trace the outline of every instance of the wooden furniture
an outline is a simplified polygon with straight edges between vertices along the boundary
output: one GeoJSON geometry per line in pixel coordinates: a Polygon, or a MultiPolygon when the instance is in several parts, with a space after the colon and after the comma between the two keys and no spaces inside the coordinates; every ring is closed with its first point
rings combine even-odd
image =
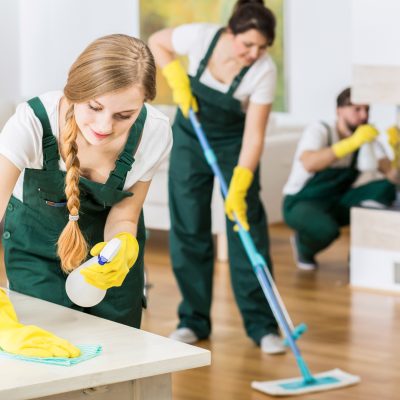
{"type": "MultiPolygon", "coordinates": [[[[10,296],[21,322],[27,324],[35,324],[69,340],[75,344],[101,344],[103,348],[102,355],[71,367],[54,366],[8,359],[0,357],[0,399],[9,400],[35,399],[50,400],[117,400],[172,399],[171,384],[171,373],[210,364],[210,351],[188,345],[140,330],[89,315],[27,296],[11,292],[10,296]]],[[[193,387],[194,391],[202,388],[193,387]]]]}
{"type": "MultiPolygon", "coordinates": [[[[383,0],[379,1],[369,0],[352,0],[352,7],[352,78],[352,99],[353,103],[378,104],[392,107],[397,120],[393,119],[387,123],[386,127],[395,123],[400,124],[400,56],[397,50],[399,41],[395,29],[397,18],[400,11],[400,3],[392,0],[383,0]]],[[[351,214],[351,261],[350,282],[354,286],[400,292],[400,211],[354,208],[351,214]]]]}
{"type": "Polygon", "coordinates": [[[351,209],[351,241],[350,264],[350,284],[355,287],[400,292],[400,210],[357,208],[351,209]]]}

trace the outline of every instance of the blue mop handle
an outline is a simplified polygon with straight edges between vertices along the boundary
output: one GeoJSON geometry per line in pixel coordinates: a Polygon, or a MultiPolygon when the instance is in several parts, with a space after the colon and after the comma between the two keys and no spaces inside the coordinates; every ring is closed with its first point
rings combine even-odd
{"type": "MultiPolygon", "coordinates": [[[[249,232],[242,227],[235,216],[236,223],[239,225],[239,235],[243,245],[252,265],[263,291],[278,322],[286,337],[288,343],[294,354],[300,370],[306,383],[314,380],[308,368],[292,335],[292,327],[289,325],[287,312],[283,312],[284,306],[278,299],[279,294],[274,291],[272,277],[266,272],[267,268],[266,262],[257,250],[251,237],[249,232]]],[[[199,122],[194,112],[191,108],[189,111],[189,118],[203,150],[207,161],[219,181],[224,198],[227,196],[228,188],[224,177],[219,167],[215,154],[211,148],[199,122]]]]}
{"type": "Polygon", "coordinates": [[[213,171],[215,176],[218,178],[224,198],[228,195],[228,188],[224,177],[218,165],[216,156],[214,152],[211,148],[206,137],[198,120],[195,114],[191,108],[189,111],[189,117],[194,129],[203,150],[205,156],[208,163],[211,167],[213,171]]]}

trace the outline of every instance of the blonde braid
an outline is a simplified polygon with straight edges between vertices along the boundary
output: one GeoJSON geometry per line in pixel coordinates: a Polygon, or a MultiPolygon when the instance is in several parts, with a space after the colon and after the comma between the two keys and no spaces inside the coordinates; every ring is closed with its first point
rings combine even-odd
{"type": "Polygon", "coordinates": [[[156,69],[154,59],[151,52],[144,42],[139,39],[120,34],[115,34],[102,37],[91,43],[79,56],[69,70],[67,83],[64,89],[64,95],[70,106],[66,114],[65,123],[65,128],[62,133],[63,143],[63,154],[65,155],[67,168],[65,193],[67,197],[67,205],[70,215],[68,223],[65,227],[58,241],[58,255],[61,261],[61,268],[67,272],[72,270],[81,264],[87,256],[88,246],[80,230],[78,222],[80,205],[79,194],[79,172],[80,164],[77,157],[78,149],[76,141],[79,130],[74,115],[74,104],[81,104],[102,95],[120,90],[135,85],[144,89],[144,100],[153,100],[156,94],[156,69]]]}
{"type": "MultiPolygon", "coordinates": [[[[80,164],[79,160],[77,156],[78,148],[76,141],[78,130],[74,115],[74,106],[71,105],[66,114],[66,122],[62,137],[63,139],[63,151],[66,156],[66,170],[67,168],[65,192],[67,197],[67,206],[70,215],[79,217],[80,202],[79,198],[80,192],[79,188],[80,164]]],[[[58,255],[61,261],[61,267],[65,272],[69,272],[80,265],[86,259],[88,251],[88,245],[81,231],[77,220],[70,219],[60,236],[58,242],[58,255]]]]}

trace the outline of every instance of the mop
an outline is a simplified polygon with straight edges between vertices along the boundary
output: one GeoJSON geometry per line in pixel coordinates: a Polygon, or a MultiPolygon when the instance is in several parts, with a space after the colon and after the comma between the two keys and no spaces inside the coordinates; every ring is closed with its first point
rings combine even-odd
{"type": "MultiPolygon", "coordinates": [[[[257,250],[251,237],[249,232],[243,229],[237,219],[235,219],[239,229],[238,233],[262,289],[278,323],[281,330],[285,336],[285,344],[289,346],[295,357],[301,376],[295,378],[278,380],[274,381],[252,382],[251,386],[255,389],[270,395],[279,396],[297,395],[311,392],[324,391],[355,384],[361,380],[358,376],[349,374],[339,369],[336,369],[313,375],[311,373],[297,345],[296,341],[307,328],[304,324],[294,327],[269,271],[265,260],[257,250]]],[[[227,196],[228,188],[217,161],[216,156],[209,144],[205,134],[194,112],[190,109],[189,114],[189,118],[199,141],[208,163],[219,181],[222,193],[224,198],[227,196]]]]}

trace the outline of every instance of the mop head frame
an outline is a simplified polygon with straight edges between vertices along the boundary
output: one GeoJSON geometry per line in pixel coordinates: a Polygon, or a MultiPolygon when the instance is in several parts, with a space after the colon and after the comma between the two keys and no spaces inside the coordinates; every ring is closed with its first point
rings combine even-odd
{"type": "Polygon", "coordinates": [[[347,373],[339,369],[334,369],[329,371],[324,372],[313,375],[314,380],[309,383],[307,382],[301,377],[271,381],[253,381],[251,385],[252,388],[272,396],[291,396],[320,391],[331,390],[356,384],[360,382],[360,377],[358,376],[347,373]]]}

